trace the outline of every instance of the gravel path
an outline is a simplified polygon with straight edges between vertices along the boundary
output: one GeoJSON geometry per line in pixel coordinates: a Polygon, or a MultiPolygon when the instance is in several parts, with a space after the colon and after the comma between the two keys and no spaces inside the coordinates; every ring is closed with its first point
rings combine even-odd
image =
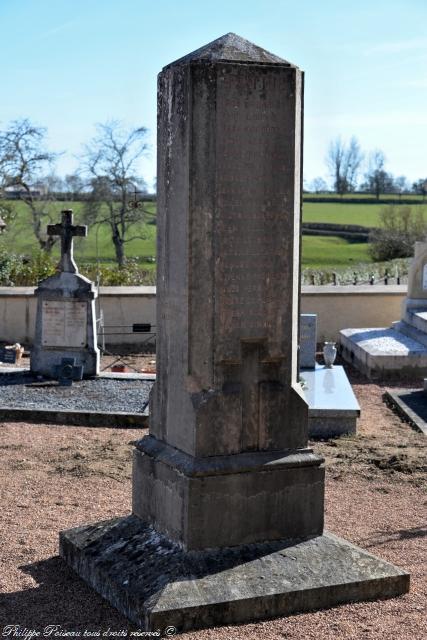
{"type": "MultiPolygon", "coordinates": [[[[46,625],[61,625],[60,632],[100,633],[94,637],[130,637],[132,625],[79,579],[58,557],[58,530],[126,514],[131,510],[131,442],[143,434],[138,430],[106,429],[10,423],[0,427],[0,498],[2,502],[0,564],[0,618],[2,625],[15,624],[42,632],[46,625]]],[[[426,581],[426,496],[424,488],[427,453],[425,436],[410,429],[381,402],[383,387],[368,383],[355,375],[351,380],[362,410],[358,435],[325,442],[313,443],[314,449],[326,456],[326,525],[330,531],[411,572],[411,593],[392,600],[344,605],[333,609],[272,620],[261,623],[211,629],[180,635],[185,640],[236,640],[249,639],[276,640],[391,640],[425,640],[426,581]]]]}

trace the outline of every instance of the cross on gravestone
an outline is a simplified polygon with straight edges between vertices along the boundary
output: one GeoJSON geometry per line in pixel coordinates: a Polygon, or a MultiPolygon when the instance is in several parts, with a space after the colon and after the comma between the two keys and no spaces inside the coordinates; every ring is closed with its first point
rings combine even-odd
{"type": "Polygon", "coordinates": [[[255,449],[260,446],[260,442],[263,438],[261,420],[261,397],[263,385],[267,385],[274,391],[279,391],[283,388],[280,383],[277,369],[285,357],[279,356],[274,358],[268,357],[266,347],[266,340],[241,340],[241,360],[224,360],[222,363],[225,375],[225,382],[223,386],[224,393],[240,393],[241,397],[242,417],[242,428],[241,441],[242,447],[248,450],[255,449]]]}
{"type": "Polygon", "coordinates": [[[69,209],[62,211],[62,222],[57,224],[47,225],[47,234],[51,236],[61,236],[61,259],[60,266],[62,272],[78,273],[78,269],[73,256],[73,236],[87,236],[87,225],[73,225],[73,211],[69,209]]]}

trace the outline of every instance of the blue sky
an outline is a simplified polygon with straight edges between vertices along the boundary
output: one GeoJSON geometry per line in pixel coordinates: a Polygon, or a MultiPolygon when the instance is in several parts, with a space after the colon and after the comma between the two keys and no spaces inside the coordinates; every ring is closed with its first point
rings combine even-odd
{"type": "Polygon", "coordinates": [[[356,1],[318,0],[218,0],[211,2],[178,0],[0,0],[0,46],[2,97],[0,104],[0,127],[15,118],[26,117],[48,128],[50,148],[64,152],[57,169],[61,175],[77,167],[75,156],[94,133],[94,124],[113,118],[123,120],[129,125],[147,126],[150,131],[151,153],[141,164],[141,170],[149,185],[156,173],[156,75],[165,65],[231,30],[299,66],[306,71],[304,175],[307,182],[318,176],[328,177],[324,159],[330,140],[339,135],[346,139],[355,134],[365,152],[379,147],[386,155],[388,170],[413,180],[427,175],[427,0],[360,0],[356,1]]]}

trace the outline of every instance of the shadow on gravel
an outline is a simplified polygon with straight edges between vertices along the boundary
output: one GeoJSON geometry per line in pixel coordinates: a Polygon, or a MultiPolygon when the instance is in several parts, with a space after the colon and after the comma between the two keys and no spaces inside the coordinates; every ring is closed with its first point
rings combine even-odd
{"type": "Polygon", "coordinates": [[[374,541],[372,541],[372,537],[361,543],[363,547],[367,548],[381,546],[393,541],[408,540],[419,538],[423,538],[427,536],[427,528],[422,526],[420,527],[416,527],[405,529],[399,529],[393,532],[377,531],[374,541]]]}
{"type": "Polygon", "coordinates": [[[49,625],[60,625],[63,631],[89,631],[106,630],[110,627],[113,631],[137,629],[116,611],[91,589],[70,570],[60,557],[56,556],[39,562],[18,567],[22,572],[31,576],[38,585],[22,591],[0,595],[0,618],[3,625],[17,625],[40,631],[49,625]]]}

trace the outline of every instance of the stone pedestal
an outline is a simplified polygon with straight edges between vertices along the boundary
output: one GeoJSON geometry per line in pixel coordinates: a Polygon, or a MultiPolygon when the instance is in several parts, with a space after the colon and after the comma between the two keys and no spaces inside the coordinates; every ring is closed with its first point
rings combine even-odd
{"type": "Polygon", "coordinates": [[[150,435],[138,442],[134,451],[133,514],[130,518],[62,533],[61,554],[77,572],[135,622],[147,628],[170,624],[180,629],[258,619],[359,598],[399,593],[407,588],[407,576],[374,560],[368,564],[364,552],[349,552],[349,544],[338,541],[330,545],[323,533],[324,461],[308,447],[308,407],[298,381],[299,257],[300,245],[302,108],[303,75],[297,67],[230,33],[163,69],[159,77],[157,311],[157,376],[150,405],[150,435]],[[340,580],[328,580],[326,567],[340,557],[340,580]],[[382,578],[369,588],[373,574],[382,578]]]}

